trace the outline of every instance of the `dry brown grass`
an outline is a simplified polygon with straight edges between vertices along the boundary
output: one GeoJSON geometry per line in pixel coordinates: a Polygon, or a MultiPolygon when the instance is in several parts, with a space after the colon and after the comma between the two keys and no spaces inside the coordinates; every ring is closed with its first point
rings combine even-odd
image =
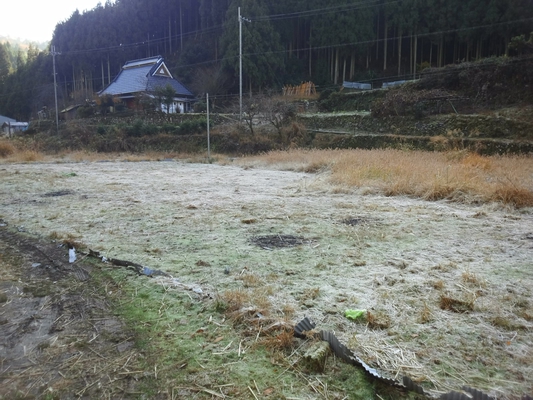
{"type": "Polygon", "coordinates": [[[498,202],[519,208],[533,206],[533,158],[529,156],[483,156],[465,151],[445,152],[441,153],[433,152],[381,149],[377,150],[294,150],[282,152],[272,152],[259,156],[246,158],[243,162],[247,165],[258,165],[263,164],[296,171],[314,172],[326,169],[330,172],[330,181],[339,187],[364,188],[367,193],[381,193],[388,196],[406,195],[431,200],[447,199],[464,202],[498,202]]]}
{"type": "Polygon", "coordinates": [[[461,277],[463,282],[472,286],[477,287],[481,287],[485,288],[487,285],[485,281],[477,276],[476,274],[466,271],[462,273],[461,277]]]}
{"type": "MultiPolygon", "coordinates": [[[[140,153],[116,153],[108,152],[104,153],[85,151],[63,151],[51,154],[40,151],[39,148],[32,148],[30,144],[26,148],[20,147],[20,143],[16,146],[8,140],[4,139],[0,141],[0,162],[5,163],[52,162],[96,162],[105,160],[137,162],[148,161],[159,161],[171,159],[181,160],[192,163],[203,163],[207,162],[207,155],[203,153],[158,152],[152,151],[140,153]]],[[[225,157],[217,154],[211,154],[211,161],[216,161],[225,157]]]]}
{"type": "Polygon", "coordinates": [[[294,330],[292,326],[284,326],[279,330],[275,334],[266,336],[259,342],[267,348],[271,350],[285,350],[292,349],[295,343],[294,330]]]}
{"type": "MultiPolygon", "coordinates": [[[[360,188],[366,193],[379,193],[389,196],[411,196],[433,201],[445,199],[469,203],[483,203],[496,202],[520,208],[533,206],[533,158],[529,156],[483,156],[465,151],[441,152],[408,151],[387,149],[367,150],[295,150],[270,152],[262,155],[238,159],[236,163],[249,167],[266,165],[277,169],[311,173],[320,173],[327,172],[330,181],[334,186],[333,190],[339,191],[360,188]]],[[[0,144],[0,157],[3,163],[54,161],[92,162],[101,160],[146,161],[158,161],[168,159],[178,159],[190,162],[206,162],[205,154],[160,153],[150,152],[141,154],[76,152],[48,155],[33,149],[19,149],[4,139],[0,144]]],[[[227,159],[221,156],[211,156],[222,164],[227,159]]]]}
{"type": "Polygon", "coordinates": [[[468,300],[455,298],[450,296],[442,295],[440,298],[440,308],[443,310],[447,310],[459,313],[465,313],[463,312],[473,311],[474,307],[475,298],[470,299],[468,300]]]}
{"type": "Polygon", "coordinates": [[[16,150],[14,146],[9,142],[5,140],[0,140],[0,158],[4,158],[9,156],[13,154],[16,150]]]}
{"type": "Polygon", "coordinates": [[[386,312],[382,310],[372,312],[367,310],[366,316],[367,322],[369,327],[373,329],[388,329],[391,324],[391,318],[386,312]]]}
{"type": "Polygon", "coordinates": [[[419,322],[424,324],[425,323],[432,321],[432,314],[430,309],[425,302],[423,307],[420,313],[419,322]]]}
{"type": "Polygon", "coordinates": [[[264,284],[263,278],[262,280],[258,275],[251,273],[244,273],[246,274],[242,274],[239,278],[243,282],[243,286],[246,288],[254,287],[258,287],[264,284]]]}
{"type": "Polygon", "coordinates": [[[224,308],[229,312],[236,311],[242,308],[245,304],[249,302],[250,296],[249,292],[245,291],[241,289],[231,290],[226,291],[219,295],[218,301],[224,304],[224,308]]]}

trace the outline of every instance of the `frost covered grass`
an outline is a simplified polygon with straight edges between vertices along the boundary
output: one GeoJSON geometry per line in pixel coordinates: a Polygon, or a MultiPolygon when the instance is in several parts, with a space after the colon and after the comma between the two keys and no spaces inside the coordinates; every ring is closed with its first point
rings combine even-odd
{"type": "MultiPolygon", "coordinates": [[[[300,343],[291,350],[286,328],[308,315],[320,329],[330,330],[374,367],[393,378],[408,374],[435,395],[467,384],[502,399],[512,399],[531,392],[533,325],[533,305],[530,301],[533,215],[529,207],[515,208],[492,202],[475,201],[475,196],[427,201],[413,194],[390,196],[378,185],[371,189],[370,182],[383,184],[390,175],[390,158],[396,157],[396,164],[414,164],[421,157],[427,171],[433,158],[441,157],[458,168],[492,173],[505,167],[517,186],[532,179],[518,170],[531,168],[527,158],[512,159],[508,166],[503,159],[459,154],[427,155],[411,152],[411,159],[398,152],[330,152],[273,153],[259,157],[236,159],[224,166],[175,162],[107,162],[18,164],[0,168],[2,216],[10,225],[57,240],[73,240],[110,257],[129,260],[170,273],[179,283],[135,277],[119,271],[124,310],[150,338],[144,345],[153,347],[158,374],[175,383],[164,389],[172,396],[207,396],[212,393],[250,399],[250,392],[290,397],[344,398],[358,373],[335,364],[319,380],[328,386],[328,391],[298,365],[300,343]],[[335,162],[368,166],[360,187],[336,179],[335,162]],[[275,247],[256,238],[301,238],[294,247],[275,247]],[[368,309],[367,319],[356,323],[344,318],[344,309],[368,309]],[[330,371],[342,371],[343,381],[330,371]],[[187,288],[202,288],[201,295],[187,288]],[[246,378],[246,371],[253,371],[252,379],[246,378]],[[306,170],[313,161],[317,166],[306,170]]],[[[356,379],[365,398],[372,398],[373,386],[356,379]]],[[[399,398],[397,393],[376,392],[383,398],[399,398]]]]}

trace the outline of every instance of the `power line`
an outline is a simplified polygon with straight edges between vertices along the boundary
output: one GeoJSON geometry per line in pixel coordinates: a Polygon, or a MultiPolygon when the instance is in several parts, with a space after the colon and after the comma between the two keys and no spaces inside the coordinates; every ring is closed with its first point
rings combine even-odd
{"type": "Polygon", "coordinates": [[[301,11],[289,13],[269,15],[252,18],[252,21],[261,21],[265,20],[274,21],[294,18],[315,16],[316,15],[321,15],[334,13],[351,11],[383,5],[384,6],[391,4],[397,3],[400,1],[398,0],[389,1],[384,3],[380,3],[379,0],[371,0],[364,2],[359,2],[356,4],[347,4],[328,7],[317,9],[301,11]]]}

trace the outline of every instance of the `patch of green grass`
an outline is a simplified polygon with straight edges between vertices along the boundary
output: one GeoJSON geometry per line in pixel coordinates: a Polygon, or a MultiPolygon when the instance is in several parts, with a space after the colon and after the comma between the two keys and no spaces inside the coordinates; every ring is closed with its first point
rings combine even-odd
{"type": "Polygon", "coordinates": [[[268,350],[254,335],[250,338],[245,322],[236,326],[223,315],[227,310],[227,300],[222,296],[216,296],[216,300],[207,300],[194,297],[194,293],[180,289],[166,289],[147,278],[135,276],[124,270],[104,269],[100,278],[102,286],[109,286],[110,281],[114,287],[112,298],[117,313],[135,332],[136,346],[145,356],[142,362],[146,377],[142,386],[143,396],[151,396],[163,392],[169,395],[194,398],[211,398],[212,393],[219,393],[234,398],[251,399],[251,390],[259,397],[282,399],[290,397],[308,397],[318,392],[335,393],[335,398],[366,399],[377,399],[376,392],[383,398],[403,398],[401,394],[387,395],[389,389],[369,380],[362,371],[335,359],[331,358],[333,364],[323,376],[318,377],[298,371],[289,361],[286,354],[278,350],[268,350]],[[321,383],[328,385],[321,389],[321,383]]]}

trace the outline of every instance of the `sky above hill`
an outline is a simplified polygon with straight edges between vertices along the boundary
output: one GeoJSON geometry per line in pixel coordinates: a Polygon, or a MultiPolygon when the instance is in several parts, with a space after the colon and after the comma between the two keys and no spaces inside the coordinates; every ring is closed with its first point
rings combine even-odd
{"type": "Polygon", "coordinates": [[[37,42],[46,42],[51,40],[56,24],[68,19],[77,8],[81,12],[92,9],[100,3],[104,4],[106,0],[56,0],[52,1],[32,0],[11,0],[9,1],[3,1],[0,7],[0,15],[2,15],[0,23],[0,36],[4,36],[16,39],[27,40],[37,42]]]}

